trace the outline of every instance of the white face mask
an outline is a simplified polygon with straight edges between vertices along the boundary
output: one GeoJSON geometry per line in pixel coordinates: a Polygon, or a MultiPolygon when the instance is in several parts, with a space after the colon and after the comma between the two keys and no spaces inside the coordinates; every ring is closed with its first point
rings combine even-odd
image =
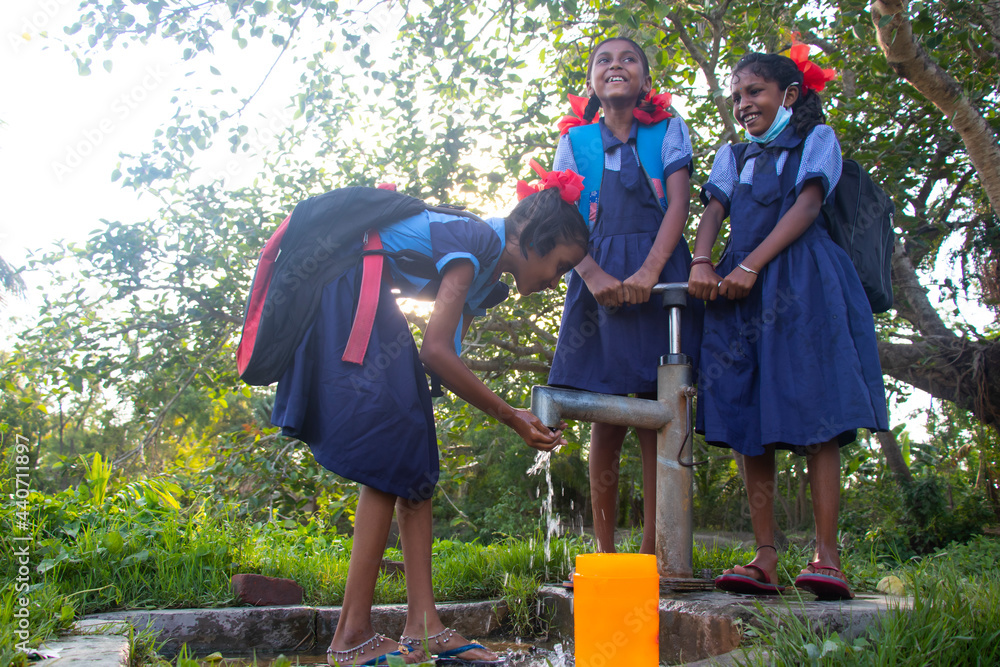
{"type": "Polygon", "coordinates": [[[783,94],[782,104],[779,108],[771,125],[765,133],[759,136],[752,135],[745,127],[743,128],[749,141],[760,144],[764,144],[769,142],[776,138],[787,126],[791,118],[793,113],[791,108],[785,106],[788,89],[794,84],[790,84],[783,94]]]}

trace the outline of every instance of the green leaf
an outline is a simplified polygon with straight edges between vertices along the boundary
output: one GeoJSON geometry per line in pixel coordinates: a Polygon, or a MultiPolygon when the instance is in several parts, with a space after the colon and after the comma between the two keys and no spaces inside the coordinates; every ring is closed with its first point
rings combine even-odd
{"type": "Polygon", "coordinates": [[[879,29],[886,27],[894,18],[895,14],[887,14],[879,18],[878,25],[879,29]]]}
{"type": "Polygon", "coordinates": [[[142,550],[133,554],[132,554],[122,560],[122,565],[130,565],[144,562],[149,559],[150,555],[148,550],[142,550]]]}

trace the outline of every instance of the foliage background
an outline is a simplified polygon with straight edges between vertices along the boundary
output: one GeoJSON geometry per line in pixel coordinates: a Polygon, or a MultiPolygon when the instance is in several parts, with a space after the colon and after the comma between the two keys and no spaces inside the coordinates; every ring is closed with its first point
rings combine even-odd
{"type": "MultiPolygon", "coordinates": [[[[700,211],[697,194],[719,145],[739,139],[727,100],[727,74],[746,50],[786,50],[795,37],[812,45],[814,60],[841,73],[824,93],[826,113],[847,155],[864,163],[897,203],[899,242],[893,261],[897,308],[877,318],[882,362],[892,403],[919,387],[933,396],[918,442],[904,429],[908,415],[893,411],[894,433],[863,437],[844,457],[844,543],[905,559],[983,531],[999,517],[996,420],[1000,403],[996,310],[999,294],[995,211],[982,185],[989,175],[971,164],[966,143],[943,113],[892,68],[877,40],[905,19],[916,44],[952,76],[985,123],[984,143],[996,145],[1000,5],[993,1],[903,2],[893,14],[873,12],[865,0],[622,2],[339,2],[318,0],[209,0],[195,4],[164,0],[84,0],[63,32],[47,36],[75,60],[82,76],[99,66],[109,69],[150,43],[171,45],[190,70],[219,82],[208,90],[179,89],[171,102],[173,117],[142,147],[124,147],[112,179],[161,203],[158,214],[140,220],[107,220],[84,243],[67,242],[32,259],[24,269],[44,277],[39,314],[3,354],[0,423],[29,440],[34,488],[57,504],[81,502],[96,467],[106,471],[122,502],[155,504],[161,483],[189,517],[231,523],[320,522],[344,535],[350,529],[357,489],[318,468],[305,446],[282,438],[268,422],[274,389],[242,386],[232,364],[245,296],[261,245],[297,200],[337,187],[395,181],[408,194],[485,211],[510,208],[515,179],[528,176],[527,159],[551,160],[566,94],[582,92],[587,52],[597,38],[627,34],[647,47],[658,88],[669,91],[692,131],[696,159],[689,240],[700,211]],[[265,99],[255,86],[232,86],[245,63],[231,53],[262,48],[300,72],[287,99],[265,99]],[[221,153],[241,167],[228,172],[206,167],[221,153]],[[225,498],[226,511],[215,516],[202,501],[225,498]],[[989,315],[970,322],[970,301],[989,315]]],[[[438,536],[488,543],[547,530],[541,511],[549,495],[543,475],[528,475],[536,460],[513,435],[448,395],[436,402],[443,470],[435,501],[438,536]]],[[[553,351],[562,293],[510,300],[474,326],[463,354],[470,366],[513,405],[526,405],[530,385],[543,382],[553,351]]],[[[740,533],[750,526],[737,460],[696,440],[696,519],[699,529],[740,533]]],[[[551,458],[552,504],[565,534],[584,534],[589,521],[586,425],[574,425],[570,445],[551,458]]],[[[812,520],[803,463],[792,457],[780,461],[777,511],[787,539],[805,541],[812,520]]],[[[626,443],[618,520],[625,531],[638,525],[641,493],[636,447],[626,443]]],[[[85,521],[55,512],[44,520],[83,545],[85,521]]],[[[428,313],[414,305],[409,316],[418,341],[428,313]]],[[[122,543],[154,539],[131,527],[122,543]]]]}

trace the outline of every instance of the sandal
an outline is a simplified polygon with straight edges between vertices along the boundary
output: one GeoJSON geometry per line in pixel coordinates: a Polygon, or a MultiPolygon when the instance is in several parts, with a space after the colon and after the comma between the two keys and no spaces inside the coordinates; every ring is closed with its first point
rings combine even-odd
{"type": "Polygon", "coordinates": [[[820,601],[831,600],[840,600],[853,599],[855,595],[846,582],[846,577],[840,569],[831,565],[825,565],[818,561],[807,563],[807,568],[796,578],[794,584],[796,588],[800,588],[814,594],[820,601]],[[819,570],[826,570],[834,572],[836,576],[821,574],[819,570]]]}
{"type": "MultiPolygon", "coordinates": [[[[732,573],[721,575],[714,580],[715,587],[721,590],[733,593],[748,595],[776,595],[783,591],[784,587],[771,582],[768,574],[758,566],[751,563],[741,567],[746,570],[753,570],[759,573],[760,577],[754,577],[732,573]]],[[[761,549],[766,548],[776,549],[771,545],[761,545],[755,549],[755,553],[761,549]]]]}
{"type": "Polygon", "coordinates": [[[489,651],[489,649],[479,643],[471,642],[455,648],[437,652],[431,645],[432,639],[435,646],[446,644],[457,634],[453,629],[446,627],[441,632],[429,636],[422,641],[413,637],[402,635],[399,641],[400,645],[413,650],[421,646],[426,646],[429,652],[435,656],[435,665],[459,665],[477,667],[484,667],[507,664],[506,658],[500,656],[497,660],[466,659],[457,657],[461,654],[471,650],[480,649],[489,651]]]}
{"type": "Polygon", "coordinates": [[[377,656],[364,662],[359,663],[355,661],[369,650],[378,649],[387,638],[383,635],[376,633],[372,638],[352,648],[344,650],[327,649],[327,663],[332,666],[345,667],[351,666],[360,667],[373,667],[381,665],[388,665],[388,656],[405,656],[411,653],[411,647],[401,644],[398,650],[377,656]]]}

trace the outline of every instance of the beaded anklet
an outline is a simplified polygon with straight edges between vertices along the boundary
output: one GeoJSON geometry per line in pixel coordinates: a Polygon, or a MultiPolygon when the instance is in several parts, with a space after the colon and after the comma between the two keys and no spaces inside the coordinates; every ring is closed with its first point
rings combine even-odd
{"type": "MultiPolygon", "coordinates": [[[[327,648],[328,663],[331,659],[338,664],[343,663],[348,664],[354,661],[353,659],[365,654],[366,650],[378,649],[387,638],[383,635],[376,633],[373,637],[359,645],[349,649],[343,650],[335,650],[331,648],[327,648]]],[[[409,653],[409,648],[406,646],[399,646],[400,653],[404,655],[409,653]]]]}
{"type": "Polygon", "coordinates": [[[442,642],[446,644],[450,640],[456,635],[455,631],[449,627],[445,627],[441,632],[427,637],[423,640],[408,636],[404,635],[400,635],[399,643],[404,646],[419,646],[424,640],[429,645],[431,640],[434,640],[435,645],[441,646],[442,642]],[[448,633],[443,639],[439,638],[448,633]]]}

